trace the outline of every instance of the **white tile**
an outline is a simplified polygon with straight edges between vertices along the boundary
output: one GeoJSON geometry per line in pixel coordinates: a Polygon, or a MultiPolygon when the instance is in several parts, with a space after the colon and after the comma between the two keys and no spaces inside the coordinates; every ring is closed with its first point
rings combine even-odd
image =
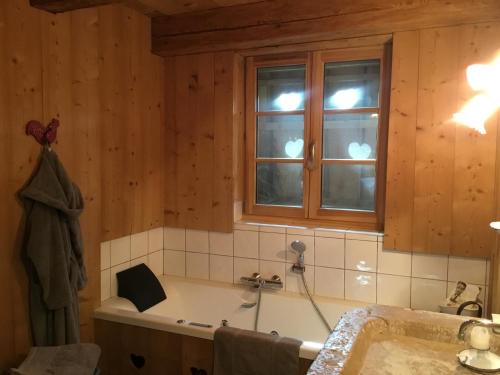
{"type": "Polygon", "coordinates": [[[163,250],[163,227],[159,227],[161,228],[157,228],[150,230],[149,229],[148,236],[149,243],[148,248],[148,253],[151,253],[159,250],[163,250]]]}
{"type": "Polygon", "coordinates": [[[315,265],[319,266],[340,268],[344,269],[344,258],[345,254],[344,250],[345,240],[338,238],[316,237],[315,240],[315,265]]]}
{"type": "Polygon", "coordinates": [[[486,259],[455,257],[451,256],[449,257],[448,274],[448,281],[462,281],[469,283],[484,285],[486,284],[486,259]]]}
{"type": "Polygon", "coordinates": [[[115,266],[122,263],[126,262],[130,260],[130,236],[127,236],[112,240],[110,244],[111,258],[111,266],[115,266]]]}
{"type": "Polygon", "coordinates": [[[310,236],[314,236],[314,230],[303,227],[287,227],[286,231],[288,235],[289,234],[293,235],[310,236]]]}
{"type": "Polygon", "coordinates": [[[234,283],[240,283],[240,277],[244,276],[249,277],[253,275],[253,273],[259,273],[259,261],[256,259],[240,258],[234,257],[234,283]]]}
{"type": "Polygon", "coordinates": [[[148,266],[155,275],[158,276],[163,274],[163,250],[161,250],[156,252],[148,254],[148,266]]]}
{"type": "Polygon", "coordinates": [[[379,234],[376,232],[353,231],[346,231],[346,239],[356,240],[367,241],[377,241],[379,234]]]}
{"type": "Polygon", "coordinates": [[[377,242],[353,240],[346,239],[345,250],[345,268],[348,269],[369,272],[375,272],[377,268],[377,242]]]}
{"type": "Polygon", "coordinates": [[[119,272],[129,268],[130,266],[130,262],[126,262],[115,266],[110,269],[111,285],[111,297],[117,296],[118,289],[118,285],[116,275],[119,272]]]}
{"type": "Polygon", "coordinates": [[[310,265],[314,265],[315,253],[315,238],[311,236],[298,235],[292,234],[286,234],[286,247],[287,245],[286,260],[289,262],[295,262],[298,256],[297,252],[293,251],[291,248],[291,243],[296,240],[304,243],[306,247],[306,251],[304,252],[304,256],[305,264],[310,265]]]}
{"type": "Polygon", "coordinates": [[[111,297],[111,283],[110,274],[110,270],[109,268],[101,271],[101,301],[103,301],[111,297]]]}
{"type": "Polygon", "coordinates": [[[315,267],[315,295],[344,299],[344,270],[340,269],[321,267],[315,267]]]}
{"type": "Polygon", "coordinates": [[[345,270],[345,299],[352,300],[374,303],[376,302],[376,273],[362,272],[349,270],[345,270]]]}
{"type": "Polygon", "coordinates": [[[171,250],[185,250],[186,246],[186,230],[182,228],[176,228],[164,227],[164,248],[171,250]]]}
{"type": "Polygon", "coordinates": [[[388,250],[383,250],[383,244],[378,242],[378,255],[377,270],[379,273],[395,275],[406,276],[411,276],[411,253],[407,252],[403,252],[388,250]]]}
{"type": "Polygon", "coordinates": [[[446,299],[446,291],[447,285],[446,281],[416,278],[412,278],[411,283],[411,308],[420,310],[435,311],[439,311],[439,305],[446,299]]]}
{"type": "Polygon", "coordinates": [[[233,256],[233,233],[209,232],[209,245],[210,253],[213,254],[233,256]]]}
{"type": "Polygon", "coordinates": [[[107,241],[100,244],[100,269],[102,270],[107,269],[111,267],[111,252],[110,241],[107,241]]]}
{"type": "Polygon", "coordinates": [[[134,267],[135,266],[143,263],[147,265],[148,265],[148,258],[147,256],[143,256],[131,260],[130,263],[130,267],[134,267]]]}
{"type": "MultiPolygon", "coordinates": [[[[293,272],[291,269],[293,263],[286,263],[286,291],[291,292],[306,294],[301,275],[293,272]]],[[[305,274],[304,274],[310,293],[315,293],[315,271],[314,273],[315,267],[311,266],[306,266],[305,274]]]]}
{"type": "Polygon", "coordinates": [[[318,228],[314,230],[316,238],[317,237],[323,237],[336,238],[345,239],[345,230],[336,230],[328,229],[318,228]]]}
{"type": "Polygon", "coordinates": [[[186,257],[185,253],[180,251],[166,250],[164,252],[164,275],[172,275],[184,277],[186,273],[185,257],[186,257]]]}
{"type": "Polygon", "coordinates": [[[410,307],[411,287],[411,277],[377,274],[377,304],[405,307],[410,307]]]}
{"type": "Polygon", "coordinates": [[[234,230],[234,256],[238,257],[251,258],[257,259],[259,256],[259,233],[254,231],[248,231],[234,230]]]}
{"type": "Polygon", "coordinates": [[[283,263],[286,259],[286,238],[285,234],[274,233],[260,232],[259,235],[259,255],[260,259],[267,260],[282,261],[283,263]]]}
{"type": "Polygon", "coordinates": [[[438,255],[418,254],[414,253],[412,256],[412,275],[413,277],[443,280],[447,280],[448,256],[438,255]]]}
{"type": "Polygon", "coordinates": [[[233,224],[233,229],[236,230],[259,231],[259,224],[255,223],[247,223],[241,222],[237,222],[233,224]]]}
{"type": "Polygon", "coordinates": [[[208,253],[209,249],[208,231],[200,230],[194,230],[186,229],[186,251],[200,252],[204,253],[208,253]]]}
{"type": "Polygon", "coordinates": [[[282,262],[278,262],[261,260],[259,264],[260,273],[263,278],[267,279],[271,279],[275,275],[279,276],[283,283],[285,289],[286,279],[286,263],[282,262]]]}
{"type": "Polygon", "coordinates": [[[192,278],[209,280],[209,255],[207,254],[198,253],[186,252],[186,276],[192,278]]]}
{"type": "Polygon", "coordinates": [[[143,233],[138,233],[131,235],[131,259],[133,259],[147,255],[148,251],[148,232],[141,232],[143,233]]]}
{"type": "Polygon", "coordinates": [[[260,225],[259,226],[259,231],[262,232],[275,233],[279,233],[283,234],[286,233],[287,226],[281,225],[266,224],[262,224],[260,225]]]}
{"type": "Polygon", "coordinates": [[[210,280],[232,283],[233,281],[233,257],[227,256],[214,255],[210,255],[210,280]]]}

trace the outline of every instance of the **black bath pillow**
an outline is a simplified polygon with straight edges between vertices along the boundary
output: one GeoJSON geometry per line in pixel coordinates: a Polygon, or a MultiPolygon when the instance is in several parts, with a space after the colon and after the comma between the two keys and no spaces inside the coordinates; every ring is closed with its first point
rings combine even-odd
{"type": "Polygon", "coordinates": [[[128,299],[135,305],[140,312],[142,312],[167,298],[162,286],[157,278],[151,270],[143,263],[138,265],[117,273],[118,291],[118,296],[128,299]]]}

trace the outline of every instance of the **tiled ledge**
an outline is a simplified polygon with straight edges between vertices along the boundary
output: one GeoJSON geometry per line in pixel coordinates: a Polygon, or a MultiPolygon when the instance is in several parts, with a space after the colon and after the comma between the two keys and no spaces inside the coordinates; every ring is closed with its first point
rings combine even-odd
{"type": "Polygon", "coordinates": [[[109,255],[108,267],[103,268],[102,278],[109,286],[103,286],[103,298],[116,293],[115,272],[141,261],[148,262],[155,272],[191,278],[231,283],[238,283],[241,276],[247,276],[259,271],[263,277],[280,276],[284,282],[285,290],[289,292],[304,292],[300,276],[289,271],[297,256],[289,248],[289,244],[296,239],[306,243],[305,257],[307,282],[315,295],[436,311],[440,302],[450,294],[459,279],[479,286],[486,292],[489,264],[486,260],[383,250],[383,234],[374,232],[363,232],[348,230],[339,230],[247,223],[235,223],[233,233],[224,233],[174,228],[160,228],[104,243],[101,251],[103,263],[109,255]],[[162,248],[162,259],[155,254],[162,248]],[[116,250],[107,252],[107,244],[116,250]]]}

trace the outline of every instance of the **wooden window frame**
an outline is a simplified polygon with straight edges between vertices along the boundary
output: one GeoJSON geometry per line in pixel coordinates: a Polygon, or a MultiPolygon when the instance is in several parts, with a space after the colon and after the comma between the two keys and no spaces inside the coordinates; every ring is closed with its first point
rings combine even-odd
{"type": "Polygon", "coordinates": [[[321,226],[370,230],[382,230],[384,216],[388,118],[390,87],[390,69],[391,45],[387,44],[377,46],[304,52],[259,56],[248,56],[246,60],[245,80],[246,84],[245,133],[246,158],[244,219],[251,219],[263,222],[310,226],[321,226]],[[256,163],[269,161],[256,158],[256,144],[257,116],[270,114],[276,115],[304,114],[304,159],[272,159],[272,163],[303,163],[303,208],[268,205],[256,205],[256,163]],[[324,64],[332,62],[380,59],[380,75],[379,106],[372,108],[360,108],[349,110],[323,110],[324,64]],[[340,161],[322,160],[323,113],[378,113],[377,156],[376,161],[340,161]],[[339,210],[321,208],[321,165],[332,163],[357,164],[374,164],[376,173],[375,206],[374,211],[339,210]],[[258,68],[275,66],[302,65],[306,66],[306,80],[305,85],[306,99],[303,111],[274,112],[257,112],[256,103],[257,82],[256,73],[258,68]],[[310,159],[309,146],[315,143],[319,158],[310,159]]]}

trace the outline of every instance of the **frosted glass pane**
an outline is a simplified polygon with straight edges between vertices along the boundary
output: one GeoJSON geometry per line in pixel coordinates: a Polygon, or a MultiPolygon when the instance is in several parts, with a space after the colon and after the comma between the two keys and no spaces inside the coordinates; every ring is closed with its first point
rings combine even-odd
{"type": "Polygon", "coordinates": [[[266,205],[293,206],[302,206],[303,188],[303,164],[295,163],[280,164],[264,163],[258,163],[256,171],[257,182],[256,187],[256,203],[266,205]]]}
{"type": "Polygon", "coordinates": [[[274,67],[258,68],[257,73],[257,111],[285,111],[304,110],[305,74],[305,65],[295,65],[293,66],[278,66],[274,67]]]}
{"type": "Polygon", "coordinates": [[[322,166],[322,208],[329,208],[340,209],[363,210],[374,211],[375,203],[375,188],[376,184],[375,177],[375,165],[352,165],[330,164],[322,166]]]}
{"type": "Polygon", "coordinates": [[[325,64],[324,75],[324,109],[345,109],[369,107],[378,107],[379,103],[380,60],[369,60],[367,61],[335,62],[325,64]]]}
{"type": "Polygon", "coordinates": [[[289,115],[283,116],[259,116],[257,122],[257,157],[264,158],[303,158],[303,153],[304,143],[303,139],[304,135],[304,123],[302,115],[289,115]]]}
{"type": "Polygon", "coordinates": [[[378,115],[371,113],[354,113],[352,114],[345,114],[325,115],[323,126],[323,158],[328,159],[355,159],[359,160],[372,159],[376,159],[377,141],[378,115]]]}

